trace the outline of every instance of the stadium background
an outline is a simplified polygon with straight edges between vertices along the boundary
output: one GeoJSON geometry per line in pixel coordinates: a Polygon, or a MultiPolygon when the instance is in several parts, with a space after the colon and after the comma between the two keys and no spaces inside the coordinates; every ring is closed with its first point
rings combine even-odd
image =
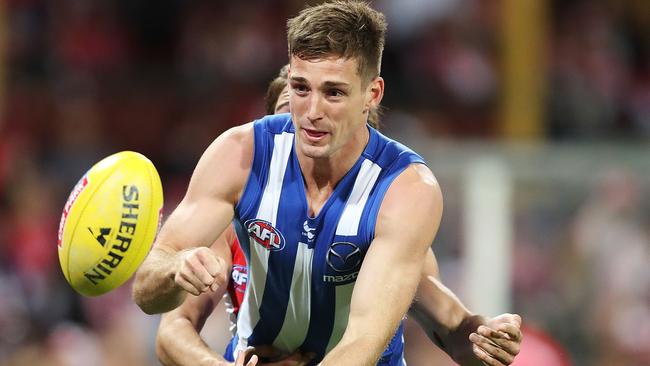
{"type": "MultiPolygon", "coordinates": [[[[442,227],[435,244],[444,281],[475,310],[519,312],[527,324],[543,330],[563,345],[575,365],[650,365],[650,100],[650,7],[646,0],[377,0],[372,3],[386,12],[390,24],[383,68],[386,85],[384,130],[422,152],[441,182],[446,201],[442,227]],[[482,244],[495,255],[473,262],[477,234],[496,223],[482,244]],[[483,277],[478,290],[473,277],[496,264],[498,276],[483,277]]],[[[130,301],[128,285],[104,297],[89,299],[74,295],[59,270],[55,242],[60,212],[72,186],[92,163],[111,153],[126,149],[142,152],[155,162],[163,180],[167,214],[181,198],[194,164],[208,143],[223,130],[262,115],[264,88],[286,59],[285,20],[303,6],[304,1],[58,0],[6,0],[0,4],[0,365],[156,365],[153,342],[157,318],[143,315],[130,301]]],[[[411,365],[429,365],[440,357],[410,323],[407,354],[411,365]]],[[[215,345],[223,341],[224,322],[221,317],[206,335],[215,345]]]]}

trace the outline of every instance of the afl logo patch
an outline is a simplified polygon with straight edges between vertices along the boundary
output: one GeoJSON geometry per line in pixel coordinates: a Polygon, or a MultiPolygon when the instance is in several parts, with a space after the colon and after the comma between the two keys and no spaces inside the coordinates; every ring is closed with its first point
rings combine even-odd
{"type": "Polygon", "coordinates": [[[234,264],[232,267],[231,276],[233,284],[234,290],[240,292],[245,293],[248,276],[248,270],[246,266],[238,265],[234,264]]]}
{"type": "Polygon", "coordinates": [[[283,235],[267,221],[256,219],[246,221],[246,226],[249,236],[259,244],[271,251],[281,251],[284,247],[285,243],[283,235]]]}
{"type": "Polygon", "coordinates": [[[327,253],[326,260],[330,268],[339,273],[358,270],[358,267],[362,259],[361,256],[361,252],[357,245],[347,242],[336,242],[331,245],[327,253]]]}

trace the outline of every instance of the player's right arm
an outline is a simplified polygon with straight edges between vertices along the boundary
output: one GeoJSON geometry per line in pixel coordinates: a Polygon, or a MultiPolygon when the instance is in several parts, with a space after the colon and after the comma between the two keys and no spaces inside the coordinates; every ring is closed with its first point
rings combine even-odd
{"type": "MultiPolygon", "coordinates": [[[[232,128],[217,138],[207,149],[199,161],[192,176],[186,195],[164,224],[150,253],[136,273],[133,291],[134,300],[144,312],[150,314],[166,312],[175,308],[183,302],[187,292],[197,295],[210,290],[215,290],[227,280],[226,264],[221,256],[208,248],[228,226],[233,217],[234,207],[242,192],[249,173],[253,155],[253,124],[248,124],[232,128]]],[[[229,257],[230,252],[222,254],[229,257]]]]}

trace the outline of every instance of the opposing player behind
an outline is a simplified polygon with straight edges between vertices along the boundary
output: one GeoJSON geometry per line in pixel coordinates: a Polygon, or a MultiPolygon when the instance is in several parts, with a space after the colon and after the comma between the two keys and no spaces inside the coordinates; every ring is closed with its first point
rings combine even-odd
{"type": "MultiPolygon", "coordinates": [[[[240,350],[248,346],[272,346],[285,352],[314,353],[323,364],[374,364],[382,355],[380,364],[403,365],[400,321],[409,306],[418,284],[427,252],[436,232],[442,209],[442,198],[434,177],[416,154],[365,126],[369,111],[378,105],[385,87],[378,71],[385,26],[382,16],[359,2],[335,2],[305,10],[290,22],[291,92],[292,116],[267,117],[251,125],[235,128],[218,138],[202,157],[193,176],[187,195],[167,222],[154,249],[138,273],[134,293],[136,301],[147,313],[172,309],[184,299],[185,290],[197,294],[223,285],[223,270],[228,264],[208,248],[235,214],[239,237],[250,237],[243,243],[250,265],[249,286],[239,319],[235,348],[240,350]]],[[[488,332],[493,339],[498,332],[488,332]]]]}

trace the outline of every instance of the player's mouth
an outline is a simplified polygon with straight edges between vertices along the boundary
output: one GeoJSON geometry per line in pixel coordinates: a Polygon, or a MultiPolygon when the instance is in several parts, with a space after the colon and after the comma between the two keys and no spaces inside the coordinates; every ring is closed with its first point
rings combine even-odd
{"type": "Polygon", "coordinates": [[[318,142],[324,139],[328,134],[327,132],[326,132],[303,128],[302,130],[305,137],[307,141],[314,143],[318,142]]]}

